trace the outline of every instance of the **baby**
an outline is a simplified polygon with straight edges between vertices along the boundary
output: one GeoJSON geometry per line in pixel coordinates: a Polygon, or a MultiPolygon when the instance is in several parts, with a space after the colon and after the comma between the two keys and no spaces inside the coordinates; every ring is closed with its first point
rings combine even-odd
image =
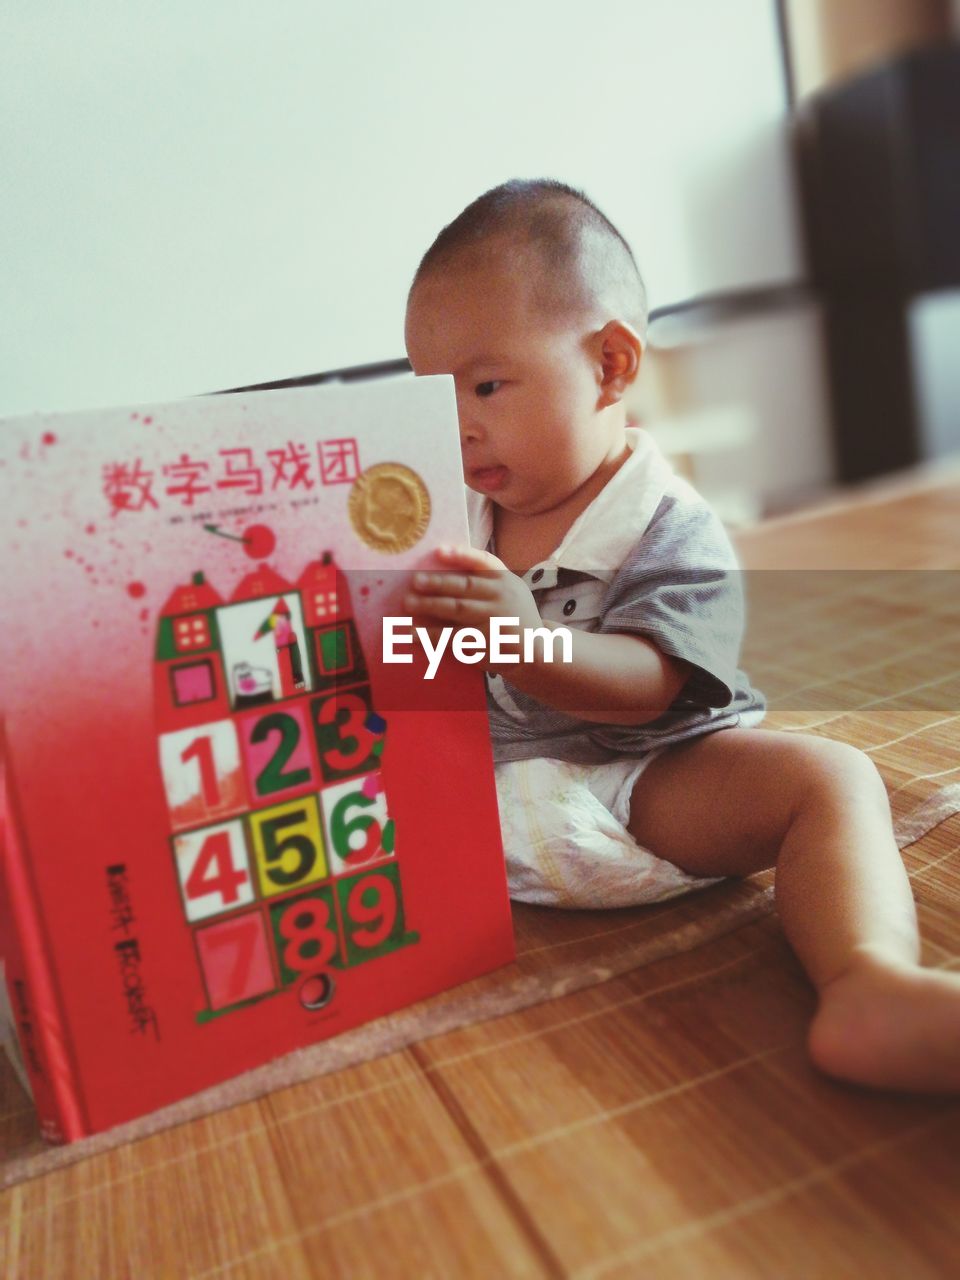
{"type": "Polygon", "coordinates": [[[737,668],[741,614],[736,563],[724,530],[705,502],[672,472],[644,433],[627,425],[624,397],[641,367],[646,321],[644,288],[628,244],[583,193],[551,181],[511,182],[481,196],[438,236],[416,271],[407,306],[406,343],[414,373],[454,375],[473,546],[440,549],[444,570],[415,575],[406,607],[422,621],[488,628],[491,617],[519,617],[521,627],[571,626],[573,662],[535,660],[487,671],[491,727],[508,873],[512,896],[567,907],[655,901],[722,879],[776,867],[775,896],[784,931],[820,996],[807,1040],[811,1061],[829,1075],[872,1086],[936,1092],[960,1092],[960,975],[921,968],[916,913],[882,781],[868,757],[845,743],[758,727],[764,702],[737,668]]]}

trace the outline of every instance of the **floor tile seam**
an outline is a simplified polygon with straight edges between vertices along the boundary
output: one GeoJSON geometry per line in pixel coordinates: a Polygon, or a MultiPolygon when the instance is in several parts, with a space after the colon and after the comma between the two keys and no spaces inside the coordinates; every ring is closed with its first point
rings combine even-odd
{"type": "MultiPolygon", "coordinates": [[[[925,790],[918,788],[914,794],[911,790],[917,782],[925,780],[918,775],[911,776],[904,782],[895,786],[882,775],[893,771],[906,772],[906,766],[892,766],[888,763],[883,763],[877,768],[887,792],[887,799],[892,811],[903,806],[902,811],[893,814],[895,822],[902,822],[913,817],[920,808],[928,805],[947,791],[952,791],[956,784],[950,783],[943,787],[935,787],[925,790]]],[[[951,812],[938,819],[920,835],[910,840],[913,844],[935,826],[955,815],[951,812]]]]}
{"type": "MultiPolygon", "coordinates": [[[[270,1104],[270,1094],[262,1100],[267,1104],[266,1111],[270,1121],[265,1127],[266,1139],[270,1148],[276,1179],[282,1191],[288,1223],[288,1230],[282,1239],[284,1249],[296,1249],[305,1262],[308,1274],[312,1277],[326,1274],[317,1272],[313,1266],[306,1242],[301,1237],[298,1219],[298,1196],[296,1186],[290,1188],[287,1175],[290,1165],[287,1148],[281,1133],[282,1128],[270,1104]]],[[[274,1252],[276,1224],[271,1223],[271,1238],[266,1242],[270,1252],[274,1252]]],[[[236,1259],[231,1258],[229,1264],[232,1269],[236,1259]]],[[[297,1177],[294,1170],[294,1182],[297,1177]]]]}
{"type": "Polygon", "coordinates": [[[781,600],[755,599],[754,627],[761,641],[767,636],[766,628],[772,628],[775,635],[796,634],[797,623],[809,623],[809,631],[804,631],[803,640],[809,635],[815,638],[824,632],[835,632],[838,623],[858,627],[857,637],[843,645],[840,651],[874,639],[882,639],[912,629],[921,629],[927,623],[953,623],[960,615],[960,611],[950,593],[942,588],[936,590],[912,591],[900,596],[887,596],[876,590],[853,596],[838,595],[827,609],[812,596],[804,610],[796,609],[792,617],[778,614],[775,621],[771,620],[771,608],[780,606],[781,600]],[[899,614],[904,608],[911,612],[899,614]]]}
{"type": "MultiPolygon", "coordinates": [[[[818,583],[816,593],[811,591],[808,595],[795,595],[784,602],[780,594],[775,594],[773,602],[777,607],[779,616],[791,617],[808,615],[812,607],[849,607],[851,602],[874,603],[877,599],[877,586],[849,588],[845,585],[838,585],[835,590],[826,591],[823,583],[818,583]]],[[[755,608],[770,606],[771,601],[757,598],[766,594],[761,588],[755,586],[746,592],[748,601],[752,601],[755,608]]],[[[802,569],[777,570],[779,571],[822,577],[825,572],[846,572],[842,570],[802,569]]],[[[758,574],[765,574],[774,571],[767,569],[756,569],[746,568],[739,571],[748,584],[758,574]]]]}
{"type": "Polygon", "coordinates": [[[744,1056],[722,1066],[683,1080],[615,1107],[601,1110],[576,1120],[504,1146],[491,1148],[492,1157],[497,1160],[509,1159],[561,1140],[579,1132],[615,1121],[670,1099],[689,1093],[739,1070],[792,1050],[802,1048],[806,1042],[802,1039],[790,1041],[744,1056]]]}
{"type": "Polygon", "coordinates": [[[866,710],[870,707],[880,707],[884,703],[889,703],[896,698],[901,698],[906,694],[919,694],[925,689],[937,689],[937,685],[946,685],[948,681],[955,680],[960,676],[960,671],[951,671],[945,676],[939,676],[934,680],[922,680],[919,685],[910,685],[909,689],[898,689],[890,694],[883,694],[882,698],[872,698],[851,710],[866,710]]]}
{"type": "Polygon", "coordinates": [[[953,672],[946,676],[929,681],[876,698],[860,704],[856,707],[843,709],[834,715],[811,724],[786,730],[790,732],[807,732],[813,729],[818,729],[837,722],[845,717],[909,694],[920,692],[926,689],[936,687],[960,676],[960,672],[953,672]]]}
{"type": "MultiPolygon", "coordinates": [[[[419,1078],[419,1071],[412,1070],[390,1080],[382,1081],[331,1100],[326,1100],[316,1106],[279,1116],[271,1110],[271,1125],[260,1124],[235,1134],[226,1135],[222,1140],[208,1143],[147,1167],[132,1169],[123,1176],[107,1180],[84,1190],[57,1197],[51,1204],[26,1209],[25,1213],[34,1215],[108,1189],[119,1187],[136,1179],[159,1173],[200,1155],[210,1154],[261,1132],[269,1134],[273,1127],[279,1129],[291,1123],[387,1090],[403,1083],[409,1083],[419,1078]]],[[[701,972],[663,984],[649,991],[638,993],[599,1009],[489,1045],[479,1046],[467,1052],[429,1064],[427,1071],[433,1071],[455,1065],[561,1030],[584,1023],[611,1012],[616,1012],[649,999],[716,976],[756,958],[761,953],[758,949],[701,972]]],[[[44,1176],[53,1177],[61,1170],[55,1170],[44,1176]]],[[[257,1101],[267,1101],[268,1094],[257,1101]]]]}
{"type": "MultiPolygon", "coordinates": [[[[771,698],[768,705],[774,710],[779,707],[784,699],[791,698],[818,688],[828,688],[835,684],[844,682],[912,657],[956,643],[952,636],[942,640],[915,646],[874,662],[843,671],[828,678],[792,688],[782,692],[771,698]]],[[[842,646],[838,649],[831,650],[831,658],[843,650],[842,646]]]]}
{"type": "MultiPolygon", "coordinates": [[[[52,1204],[26,1211],[31,1213],[44,1212],[46,1208],[59,1206],[106,1189],[117,1188],[135,1179],[161,1172],[198,1156],[211,1154],[262,1132],[269,1139],[272,1131],[281,1129],[291,1123],[390,1089],[398,1084],[414,1082],[421,1077],[418,1069],[409,1069],[392,1079],[378,1082],[309,1108],[279,1116],[270,1106],[267,1121],[237,1133],[226,1135],[223,1139],[207,1143],[148,1166],[133,1169],[123,1176],[107,1180],[83,1191],[57,1198],[52,1204]]],[[[272,1094],[267,1092],[258,1098],[236,1105],[249,1106],[251,1101],[269,1105],[272,1094]]],[[[191,1126],[206,1117],[197,1117],[176,1128],[191,1126]]],[[[281,1087],[277,1092],[300,1087],[304,1082],[281,1087]]],[[[51,1170],[49,1174],[40,1177],[53,1177],[65,1170],[51,1170]]],[[[227,1107],[222,1112],[210,1114],[227,1114],[232,1108],[227,1107]]],[[[320,1080],[324,1076],[315,1076],[310,1082],[320,1080]]]]}
{"type": "Polygon", "coordinates": [[[274,1238],[263,1246],[212,1268],[192,1273],[190,1280],[207,1280],[225,1275],[232,1269],[264,1254],[299,1243],[337,1228],[347,1223],[416,1198],[479,1172],[478,1162],[474,1160],[457,1166],[431,1178],[334,1214],[322,1222],[313,1223],[285,1236],[274,1238]]]}
{"type": "Polygon", "coordinates": [[[878,751],[883,750],[927,731],[955,721],[960,719],[960,713],[954,713],[950,715],[929,723],[891,740],[869,747],[861,748],[866,755],[878,751]]]}
{"type": "MultiPolygon", "coordinates": [[[[217,1153],[243,1140],[268,1131],[266,1126],[261,1124],[234,1134],[230,1134],[214,1142],[209,1142],[155,1163],[133,1168],[119,1176],[95,1184],[77,1191],[57,1196],[42,1205],[24,1208],[25,1215],[35,1216],[77,1201],[125,1186],[133,1181],[167,1171],[196,1157],[217,1153]]],[[[31,1178],[29,1182],[40,1182],[55,1178],[68,1170],[82,1167],[87,1159],[95,1160],[107,1157],[111,1151],[107,1151],[90,1157],[81,1157],[79,1161],[31,1178]]],[[[109,1150],[124,1150],[128,1145],[133,1149],[141,1142],[150,1141],[154,1134],[147,1137],[109,1150]]],[[[197,1117],[173,1128],[187,1128],[206,1117],[197,1117]]],[[[230,1108],[224,1111],[210,1114],[226,1114],[230,1108]]]]}
{"type": "MultiPolygon", "coordinates": [[[[915,775],[906,782],[901,784],[888,794],[891,800],[905,790],[917,782],[932,780],[960,771],[960,764],[946,769],[931,773],[915,775]]],[[[897,768],[900,766],[887,766],[897,768]]]]}
{"type": "MultiPolygon", "coordinates": [[[[648,991],[632,994],[598,1009],[592,1009],[584,1013],[486,1045],[476,1047],[465,1052],[431,1062],[430,1069],[436,1070],[463,1063],[480,1057],[561,1031],[622,1010],[649,999],[715,976],[757,958],[761,949],[752,951],[723,962],[715,967],[665,983],[648,991]]],[[[626,977],[626,973],[616,977],[626,977]]]]}
{"type": "MultiPolygon", "coordinates": [[[[488,1045],[477,1046],[468,1051],[424,1065],[423,1071],[428,1073],[484,1056],[529,1040],[537,1039],[556,1030],[562,1030],[674,990],[704,978],[711,978],[757,957],[759,950],[734,958],[708,970],[663,984],[649,991],[635,994],[595,1010],[488,1045]]],[[[335,1099],[324,1100],[315,1105],[280,1116],[272,1111],[273,1121],[277,1129],[310,1116],[316,1116],[344,1105],[383,1092],[400,1084],[413,1082],[420,1078],[421,1071],[409,1070],[391,1080],[378,1082],[335,1099]]]]}
{"type": "MultiPolygon", "coordinates": [[[[794,633],[799,622],[807,622],[804,638],[813,637],[835,629],[838,617],[849,621],[852,614],[857,614],[857,605],[880,608],[888,618],[891,610],[906,606],[912,609],[910,616],[884,622],[870,630],[869,636],[886,636],[918,625],[917,604],[921,605],[923,617],[932,616],[932,620],[950,622],[958,610],[940,587],[919,601],[915,598],[904,598],[882,594],[875,587],[854,594],[839,592],[829,597],[815,596],[794,602],[784,610],[782,600],[763,600],[748,591],[746,597],[748,610],[758,619],[774,605],[778,610],[778,620],[774,627],[773,638],[794,633]],[[811,613],[817,620],[811,624],[811,613]]],[[[756,622],[753,643],[758,643],[767,638],[763,623],[756,622]]]]}
{"type": "MultiPolygon", "coordinates": [[[[638,1261],[644,1256],[689,1239],[699,1238],[723,1226],[754,1214],[820,1182],[824,1182],[850,1167],[862,1163],[882,1151],[900,1142],[908,1141],[941,1123],[944,1116],[942,1112],[896,1133],[845,1154],[834,1161],[824,1164],[777,1187],[750,1198],[731,1208],[718,1211],[694,1222],[673,1228],[649,1238],[639,1245],[610,1256],[599,1263],[572,1272],[571,1280],[595,1280],[612,1268],[628,1262],[638,1261]]],[[[867,1204],[863,1208],[869,1213],[873,1212],[867,1204]]]]}
{"type": "MultiPolygon", "coordinates": [[[[925,592],[950,599],[950,595],[933,575],[944,571],[923,566],[905,567],[899,564],[873,567],[855,566],[800,567],[778,568],[772,572],[801,574],[805,577],[822,579],[827,574],[837,577],[837,587],[825,596],[823,586],[818,584],[816,597],[811,593],[809,598],[845,602],[853,601],[885,605],[892,599],[895,603],[912,606],[916,598],[916,590],[901,597],[894,594],[905,576],[922,575],[923,579],[935,585],[926,587],[925,592]],[[844,580],[854,576],[859,578],[869,574],[869,581],[851,584],[844,580]]],[[[741,571],[746,574],[771,572],[771,570],[752,570],[748,568],[741,571]]]]}
{"type": "Polygon", "coordinates": [[[557,1280],[562,1280],[566,1273],[551,1245],[491,1153],[485,1140],[471,1119],[456,1093],[440,1072],[432,1071],[417,1046],[412,1046],[413,1054],[425,1079],[476,1161],[491,1190],[533,1253],[540,1261],[547,1275],[557,1280]]]}
{"type": "MultiPolygon", "coordinates": [[[[260,1248],[213,1268],[194,1273],[190,1280],[208,1280],[225,1275],[232,1269],[262,1255],[326,1232],[346,1223],[407,1201],[481,1171],[481,1164],[485,1161],[499,1160],[509,1148],[493,1150],[483,1161],[476,1158],[428,1179],[337,1213],[320,1223],[311,1224],[285,1236],[275,1238],[260,1248]]],[[[744,1065],[761,1057],[768,1057],[775,1052],[782,1052],[784,1047],[795,1048],[798,1042],[740,1060],[736,1065],[744,1065]]],[[[731,1070],[732,1065],[699,1079],[710,1079],[731,1070]]],[[[693,1088],[698,1081],[684,1083],[680,1088],[693,1088]]],[[[542,1136],[542,1141],[552,1140],[552,1134],[542,1136]]],[[[614,1113],[604,1113],[601,1118],[615,1117],[614,1113]]]]}
{"type": "MultiPolygon", "coordinates": [[[[649,922],[645,920],[635,921],[609,929],[602,930],[575,938],[533,947],[516,953],[516,960],[518,961],[545,951],[551,951],[585,942],[594,941],[598,939],[615,937],[619,934],[628,932],[649,922]]],[[[677,900],[676,905],[669,910],[662,913],[657,919],[658,923],[680,913],[685,905],[682,900],[677,900]]]]}
{"type": "MultiPolygon", "coordinates": [[[[273,1128],[280,1129],[289,1124],[385,1091],[399,1084],[411,1083],[419,1079],[421,1074],[418,1070],[412,1069],[390,1080],[378,1082],[335,1099],[325,1100],[315,1106],[280,1116],[271,1109],[271,1123],[258,1125],[234,1134],[226,1135],[221,1141],[208,1143],[146,1167],[132,1169],[123,1176],[113,1178],[77,1192],[65,1194],[45,1205],[25,1209],[25,1213],[35,1215],[109,1189],[114,1189],[134,1180],[167,1170],[196,1156],[214,1153],[236,1142],[263,1132],[268,1136],[273,1128]]],[[[616,1003],[563,1022],[491,1045],[478,1047],[468,1052],[429,1065],[425,1070],[433,1071],[499,1050],[552,1031],[565,1028],[679,988],[702,978],[709,978],[754,958],[757,953],[747,953],[712,969],[665,984],[650,991],[629,996],[616,1003]]],[[[53,1177],[64,1170],[53,1170],[45,1177],[53,1177]]],[[[257,1101],[267,1101],[268,1094],[257,1101]]]]}
{"type": "MultiPolygon", "coordinates": [[[[769,621],[758,621],[756,612],[749,628],[743,653],[745,661],[752,666],[771,667],[795,675],[812,664],[816,666],[823,637],[836,634],[838,625],[848,627],[863,627],[847,608],[822,619],[822,625],[809,626],[809,616],[801,614],[794,620],[780,621],[772,628],[769,621]],[[803,626],[803,649],[797,645],[797,626],[803,626]]],[[[873,627],[869,630],[841,643],[834,652],[842,654],[868,643],[887,643],[918,625],[915,617],[873,627]]],[[[955,622],[955,610],[927,605],[924,611],[924,620],[951,627],[955,622]]],[[[769,602],[759,602],[754,607],[761,610],[770,608],[769,602]]]]}
{"type": "Polygon", "coordinates": [[[917,868],[908,875],[912,885],[917,880],[924,877],[929,872],[935,869],[957,855],[960,850],[960,845],[949,850],[943,854],[917,868]]]}
{"type": "MultiPolygon", "coordinates": [[[[9,1232],[6,1248],[8,1261],[18,1255],[23,1229],[24,1209],[21,1188],[16,1186],[8,1190],[13,1193],[10,1197],[10,1212],[5,1216],[9,1232]]],[[[8,1271],[8,1275],[12,1276],[16,1274],[8,1271]]]]}
{"type": "MultiPolygon", "coordinates": [[[[841,671],[835,668],[830,677],[782,686],[791,675],[796,681],[798,674],[796,666],[792,666],[789,661],[781,662],[764,655],[774,642],[765,638],[761,651],[743,655],[742,664],[760,688],[771,687],[768,704],[772,711],[785,711],[790,700],[819,689],[826,689],[860,675],[868,674],[877,667],[894,663],[911,654],[912,650],[901,650],[878,662],[873,662],[841,671]]],[[[822,665],[816,650],[811,648],[808,652],[796,656],[815,665],[822,665]]],[[[844,649],[831,649],[830,656],[833,660],[844,649]]],[[[929,646],[916,646],[919,651],[929,646]]]]}
{"type": "MultiPolygon", "coordinates": [[[[290,1123],[389,1089],[398,1084],[418,1080],[420,1072],[410,1069],[390,1080],[382,1081],[322,1103],[317,1106],[279,1116],[270,1108],[269,1121],[207,1143],[148,1166],[132,1169],[124,1175],[104,1181],[81,1191],[60,1196],[49,1204],[25,1211],[31,1214],[41,1213],[107,1189],[117,1188],[135,1179],[168,1170],[197,1156],[212,1154],[239,1141],[263,1133],[269,1138],[271,1130],[281,1128],[290,1123]]],[[[268,1092],[259,1097],[235,1105],[248,1106],[253,1102],[260,1104],[269,1103],[272,1094],[268,1092]]],[[[54,1177],[78,1165],[67,1165],[60,1169],[55,1169],[33,1181],[54,1177]]],[[[170,1128],[187,1128],[208,1117],[200,1116],[170,1128]]],[[[305,1081],[281,1087],[277,1092],[300,1087],[305,1081]]],[[[139,1141],[149,1141],[155,1134],[122,1146],[136,1147],[139,1141]]],[[[221,1111],[208,1113],[225,1115],[234,1108],[228,1107],[221,1111]]],[[[95,1160],[102,1158],[110,1153],[106,1152],[88,1158],[95,1160]]],[[[322,1079],[321,1075],[311,1078],[310,1082],[322,1079]]]]}
{"type": "MultiPolygon", "coordinates": [[[[216,1153],[234,1144],[263,1130],[269,1140],[269,1131],[267,1126],[262,1125],[227,1137],[220,1142],[208,1144],[151,1166],[131,1170],[128,1176],[110,1180],[74,1194],[37,1207],[22,1208],[23,1218],[36,1218],[39,1214],[47,1215],[50,1210],[57,1210],[74,1200],[80,1201],[105,1191],[110,1191],[168,1169],[196,1155],[216,1153]]],[[[290,1221],[295,1222],[295,1208],[290,1196],[275,1149],[271,1143],[271,1153],[274,1160],[276,1177],[282,1188],[290,1221]]],[[[262,1167],[258,1164],[257,1171],[259,1176],[262,1167]]],[[[18,1186],[11,1190],[21,1190],[18,1186]]]]}
{"type": "MultiPolygon", "coordinates": [[[[574,1026],[653,997],[676,990],[703,978],[710,978],[756,958],[760,950],[744,954],[700,973],[665,983],[649,991],[631,995],[603,1007],[559,1022],[486,1045],[479,1046],[451,1057],[429,1062],[422,1069],[428,1073],[484,1056],[488,1054],[574,1026]]],[[[315,1105],[280,1116],[273,1112],[273,1122],[278,1128],[382,1092],[401,1084],[414,1082],[420,1078],[421,1071],[409,1070],[391,1080],[378,1082],[335,1099],[323,1100],[315,1105]]]]}

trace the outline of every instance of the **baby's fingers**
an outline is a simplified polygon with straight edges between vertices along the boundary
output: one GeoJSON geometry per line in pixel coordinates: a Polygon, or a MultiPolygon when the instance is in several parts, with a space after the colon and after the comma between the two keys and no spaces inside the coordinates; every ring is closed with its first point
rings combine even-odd
{"type": "Polygon", "coordinates": [[[444,596],[418,597],[410,595],[406,600],[406,607],[429,615],[431,620],[439,619],[447,622],[483,627],[489,623],[490,611],[483,603],[458,596],[444,596]]]}
{"type": "Polygon", "coordinates": [[[412,582],[414,590],[412,595],[434,596],[460,596],[491,601],[497,598],[496,581],[464,572],[456,573],[416,572],[413,577],[412,582]]]}
{"type": "Polygon", "coordinates": [[[487,574],[508,571],[506,566],[500,559],[488,552],[467,546],[458,546],[444,545],[437,548],[436,554],[446,564],[465,568],[476,573],[487,574]]]}

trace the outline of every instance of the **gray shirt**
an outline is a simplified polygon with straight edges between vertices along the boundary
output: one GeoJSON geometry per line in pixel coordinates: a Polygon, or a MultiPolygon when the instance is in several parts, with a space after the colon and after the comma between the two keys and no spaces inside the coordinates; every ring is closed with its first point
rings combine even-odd
{"type": "MultiPolygon", "coordinates": [[[[637,634],[651,640],[663,653],[692,663],[692,672],[672,706],[656,721],[638,725],[613,725],[579,720],[519,691],[498,675],[488,676],[488,705],[495,762],[545,757],[583,763],[602,762],[626,755],[640,757],[652,750],[737,724],[756,724],[763,718],[765,702],[737,665],[744,623],[742,578],[729,537],[712,508],[687,483],[673,474],[646,439],[630,434],[634,455],[580,517],[553,556],[523,574],[543,617],[592,632],[637,634]],[[613,564],[597,548],[608,543],[614,547],[613,564]],[[584,562],[584,554],[601,562],[595,566],[584,562]]],[[[475,541],[492,549],[492,519],[481,522],[474,494],[471,524],[475,541]]]]}

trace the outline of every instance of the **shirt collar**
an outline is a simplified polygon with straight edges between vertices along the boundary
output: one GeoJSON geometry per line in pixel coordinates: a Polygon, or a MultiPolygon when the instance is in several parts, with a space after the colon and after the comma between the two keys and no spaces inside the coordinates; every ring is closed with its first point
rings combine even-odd
{"type": "MultiPolygon", "coordinates": [[[[641,428],[627,427],[625,433],[630,455],[607,484],[573,523],[556,549],[548,557],[529,569],[522,579],[531,586],[533,574],[539,573],[534,585],[541,588],[555,585],[558,569],[584,572],[606,583],[611,581],[630,550],[643,535],[662,499],[673,474],[672,469],[649,434],[641,428]]],[[[467,489],[467,503],[471,545],[485,550],[493,533],[493,505],[488,497],[467,489]]]]}

